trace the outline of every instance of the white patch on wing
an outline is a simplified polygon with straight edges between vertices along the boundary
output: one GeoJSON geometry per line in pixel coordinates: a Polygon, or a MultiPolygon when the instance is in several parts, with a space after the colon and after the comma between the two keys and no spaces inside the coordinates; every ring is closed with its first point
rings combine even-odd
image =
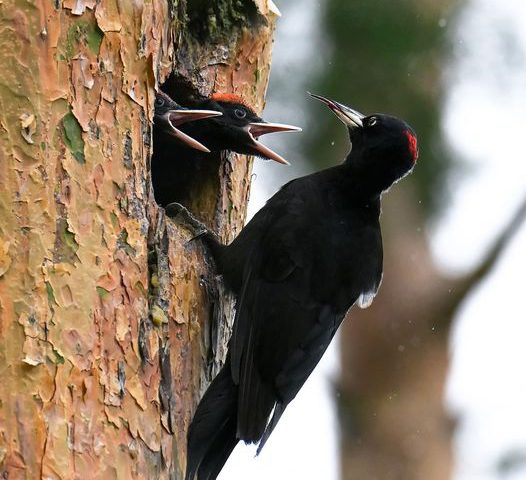
{"type": "Polygon", "coordinates": [[[363,293],[359,296],[356,302],[356,303],[360,308],[364,309],[369,307],[372,303],[376,295],[377,291],[375,290],[376,291],[371,291],[363,293]]]}

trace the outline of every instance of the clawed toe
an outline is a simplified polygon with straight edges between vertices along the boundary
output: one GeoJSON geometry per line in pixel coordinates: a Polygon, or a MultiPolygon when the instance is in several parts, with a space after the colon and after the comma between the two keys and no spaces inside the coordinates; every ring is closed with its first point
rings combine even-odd
{"type": "Polygon", "coordinates": [[[181,204],[175,202],[166,206],[165,209],[166,215],[192,232],[193,236],[191,240],[193,240],[209,232],[209,229],[200,221],[194,217],[186,207],[181,204]]]}

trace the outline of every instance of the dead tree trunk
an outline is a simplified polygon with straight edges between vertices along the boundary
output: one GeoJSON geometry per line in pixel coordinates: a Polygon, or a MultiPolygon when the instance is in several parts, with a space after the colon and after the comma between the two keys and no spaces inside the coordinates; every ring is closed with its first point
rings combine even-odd
{"type": "MultiPolygon", "coordinates": [[[[153,200],[149,170],[154,90],[168,79],[168,88],[184,87],[206,95],[213,91],[237,92],[260,109],[268,79],[274,15],[264,0],[195,0],[109,1],[84,0],[42,1],[3,0],[0,4],[0,179],[0,465],[0,476],[7,478],[180,478],[185,464],[185,433],[197,398],[208,382],[211,368],[221,355],[224,335],[209,327],[213,313],[228,316],[229,300],[213,306],[209,293],[215,281],[198,242],[187,243],[190,235],[166,217],[153,200]]],[[[229,155],[214,160],[215,170],[191,200],[199,215],[228,240],[243,224],[250,183],[251,161],[229,155]]]]}

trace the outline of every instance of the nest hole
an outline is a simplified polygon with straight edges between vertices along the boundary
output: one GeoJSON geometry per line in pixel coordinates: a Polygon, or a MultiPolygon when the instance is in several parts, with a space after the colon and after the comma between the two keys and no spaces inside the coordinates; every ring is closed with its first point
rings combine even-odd
{"type": "MultiPolygon", "coordinates": [[[[222,157],[220,152],[205,153],[190,148],[181,143],[176,139],[165,134],[159,127],[154,124],[153,131],[153,144],[151,164],[151,177],[154,196],[156,203],[162,207],[174,202],[181,203],[210,225],[213,221],[220,185],[220,172],[222,157]]],[[[178,76],[173,75],[159,88],[179,104],[191,108],[196,106],[203,97],[188,80],[178,76]]]]}

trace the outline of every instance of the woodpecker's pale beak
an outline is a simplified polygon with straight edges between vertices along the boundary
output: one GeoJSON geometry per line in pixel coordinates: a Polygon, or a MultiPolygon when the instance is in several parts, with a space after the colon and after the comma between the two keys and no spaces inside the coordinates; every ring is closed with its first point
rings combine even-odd
{"type": "Polygon", "coordinates": [[[175,109],[169,111],[163,115],[164,119],[168,125],[167,132],[182,142],[194,149],[208,153],[211,151],[208,148],[193,138],[181,131],[177,127],[185,123],[207,118],[221,116],[221,112],[209,110],[176,109],[175,109]]]}
{"type": "Polygon", "coordinates": [[[301,131],[301,128],[294,126],[276,123],[258,122],[248,124],[247,131],[252,141],[252,147],[262,155],[263,157],[268,158],[282,164],[289,165],[288,161],[278,154],[258,141],[258,138],[263,135],[271,133],[284,132],[297,132],[301,131]]]}
{"type": "Polygon", "coordinates": [[[338,118],[341,121],[351,129],[363,127],[363,121],[364,115],[349,107],[340,103],[325,97],[308,92],[310,96],[319,100],[327,105],[333,112],[338,118]]]}

